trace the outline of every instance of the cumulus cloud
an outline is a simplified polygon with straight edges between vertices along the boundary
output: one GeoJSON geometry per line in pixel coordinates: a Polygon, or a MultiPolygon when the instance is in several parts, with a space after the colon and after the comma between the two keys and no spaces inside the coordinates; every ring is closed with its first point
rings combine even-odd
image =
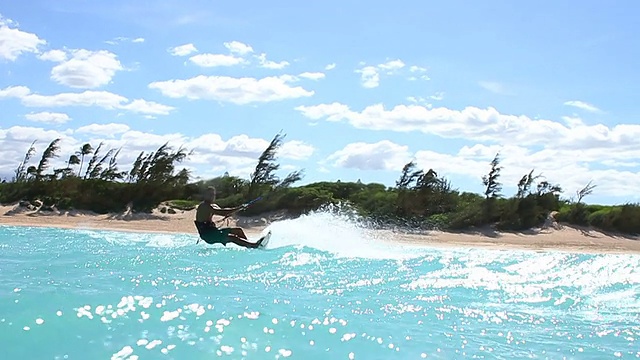
{"type": "Polygon", "coordinates": [[[62,50],[54,50],[48,51],[39,56],[39,59],[58,62],[58,65],[54,66],[51,71],[51,79],[60,84],[73,88],[90,89],[99,87],[110,83],[116,72],[123,70],[123,67],[115,54],[105,50],[93,51],[81,49],[66,52],[62,50]]]}
{"type": "Polygon", "coordinates": [[[45,61],[62,62],[66,60],[67,58],[67,54],[65,51],[57,49],[53,49],[55,50],[51,50],[41,53],[38,57],[39,59],[45,61]]]}
{"type": "Polygon", "coordinates": [[[26,119],[31,121],[52,124],[63,124],[71,120],[71,119],[68,115],[64,113],[44,112],[40,112],[36,113],[30,113],[25,115],[26,119]]]}
{"type": "MultiPolygon", "coordinates": [[[[259,155],[269,145],[269,139],[253,138],[243,134],[224,139],[219,134],[211,133],[190,137],[180,133],[156,134],[133,130],[127,124],[110,123],[108,124],[92,124],[61,132],[34,127],[16,126],[9,128],[0,128],[0,152],[4,155],[0,160],[0,178],[10,178],[15,168],[21,160],[33,140],[37,140],[34,161],[39,158],[49,142],[56,138],[62,138],[60,156],[52,161],[52,168],[65,166],[64,162],[84,144],[90,142],[95,148],[100,142],[104,143],[102,150],[122,148],[117,161],[121,170],[129,170],[140,151],[152,152],[167,142],[175,149],[181,146],[188,150],[193,150],[192,156],[180,165],[194,170],[202,176],[218,176],[227,171],[233,175],[239,175],[247,178],[255,166],[259,155]]],[[[303,159],[313,153],[312,147],[298,140],[284,141],[278,156],[284,166],[289,166],[286,161],[303,159]]]]}
{"type": "Polygon", "coordinates": [[[168,50],[171,55],[176,56],[185,56],[189,55],[198,51],[196,47],[191,43],[187,43],[189,44],[186,44],[170,48],[168,50]]]}
{"type": "Polygon", "coordinates": [[[0,14],[0,59],[15,61],[17,58],[25,53],[39,53],[39,47],[45,45],[46,41],[40,38],[35,34],[20,30],[14,26],[15,24],[12,20],[3,18],[0,14]]]}
{"type": "Polygon", "coordinates": [[[390,170],[397,171],[402,169],[403,165],[409,161],[410,155],[407,146],[399,145],[387,140],[385,140],[375,143],[369,143],[359,142],[349,144],[342,149],[337,151],[329,156],[328,160],[333,162],[335,166],[361,170],[390,170]]]}
{"type": "MultiPolygon", "coordinates": [[[[399,70],[405,68],[405,63],[399,59],[395,59],[376,65],[372,65],[364,66],[356,70],[355,72],[361,74],[361,83],[364,88],[374,88],[379,86],[380,80],[380,74],[383,73],[386,75],[392,75],[396,74],[399,70]]],[[[412,66],[411,68],[420,68],[418,67],[412,66]]]]}
{"type": "Polygon", "coordinates": [[[558,184],[565,190],[564,195],[569,197],[590,181],[594,181],[598,186],[598,194],[605,196],[628,196],[635,193],[640,181],[640,172],[624,169],[611,169],[603,170],[589,164],[587,159],[581,163],[574,160],[581,155],[579,151],[570,152],[548,149],[537,151],[514,145],[499,146],[478,144],[471,146],[464,146],[456,153],[445,153],[429,150],[419,150],[412,154],[407,147],[387,140],[374,143],[352,143],[328,157],[334,166],[360,170],[387,170],[397,172],[399,176],[403,165],[412,160],[423,170],[433,169],[443,177],[460,176],[470,178],[480,186],[483,177],[490,169],[490,162],[496,154],[500,152],[502,170],[500,179],[504,186],[504,194],[509,195],[510,189],[514,190],[521,177],[533,170],[535,174],[554,184],[558,184]]]}
{"type": "Polygon", "coordinates": [[[80,127],[75,130],[75,133],[80,134],[103,135],[113,138],[116,135],[124,133],[130,130],[129,126],[125,124],[111,123],[106,124],[92,124],[80,127]]]}
{"type": "Polygon", "coordinates": [[[279,151],[279,156],[289,159],[299,160],[303,160],[309,158],[315,151],[315,147],[302,141],[292,140],[293,141],[284,142],[279,151]]]}
{"type": "Polygon", "coordinates": [[[294,86],[290,84],[298,79],[288,75],[258,79],[249,77],[237,78],[225,76],[207,76],[201,75],[185,80],[175,80],[159,81],[149,84],[149,88],[159,90],[163,95],[173,98],[181,98],[211,100],[234,103],[239,105],[260,102],[267,102],[311,96],[315,93],[300,86],[294,86]]]}
{"type": "MultiPolygon", "coordinates": [[[[566,123],[499,113],[495,108],[468,107],[462,110],[454,110],[443,107],[433,108],[417,105],[400,105],[386,110],[382,104],[369,106],[360,111],[353,111],[346,105],[336,102],[311,106],[299,106],[295,108],[311,120],[344,121],[357,128],[377,131],[418,132],[448,138],[456,138],[468,141],[475,145],[461,147],[458,153],[447,154],[429,150],[419,150],[411,155],[423,168],[433,168],[440,173],[469,177],[478,180],[489,170],[489,162],[499,151],[503,159],[503,179],[506,186],[514,186],[523,175],[533,169],[542,174],[550,181],[561,185],[570,195],[593,179],[598,184],[599,194],[606,196],[627,196],[634,194],[640,184],[640,174],[636,159],[640,159],[640,143],[634,140],[640,136],[640,124],[622,124],[607,126],[602,124],[588,125],[576,118],[562,119],[566,123]],[[615,167],[608,170],[602,167],[615,167]]],[[[361,143],[350,144],[332,156],[335,165],[365,170],[374,169],[398,169],[398,164],[409,157],[408,150],[398,144],[387,142],[371,144],[361,143]],[[399,159],[389,164],[383,164],[383,159],[399,159]]]]}
{"type": "Polygon", "coordinates": [[[0,89],[0,99],[7,98],[18,98],[24,106],[31,107],[47,107],[84,106],[84,107],[95,106],[110,110],[117,109],[122,109],[131,111],[135,113],[158,115],[166,115],[175,108],[173,107],[142,99],[136,99],[130,102],[126,97],[105,91],[95,91],[89,90],[79,93],[61,93],[53,95],[43,95],[32,93],[28,87],[22,86],[14,86],[3,89],[0,89]]]}
{"type": "MultiPolygon", "coordinates": [[[[324,119],[328,121],[345,121],[357,128],[383,131],[410,132],[414,131],[449,138],[458,138],[483,142],[491,142],[503,144],[542,145],[557,148],[597,149],[602,150],[615,148],[620,152],[623,147],[640,147],[634,139],[640,137],[640,125],[632,124],[621,124],[611,127],[600,124],[591,126],[576,123],[571,127],[555,121],[542,119],[535,120],[523,115],[513,115],[503,114],[491,107],[485,109],[474,107],[467,107],[462,110],[453,110],[445,107],[431,108],[419,105],[399,105],[387,110],[382,104],[371,105],[360,111],[353,111],[346,105],[339,103],[333,103],[310,106],[299,106],[294,108],[312,120],[324,119]]],[[[606,156],[616,156],[611,153],[606,156]]]]}
{"type": "Polygon", "coordinates": [[[219,54],[206,54],[201,54],[195,55],[189,58],[190,61],[199,66],[204,67],[209,67],[232,66],[246,63],[245,59],[231,55],[219,54]]]}
{"type": "Polygon", "coordinates": [[[224,46],[233,54],[244,55],[251,53],[254,51],[252,47],[248,45],[238,41],[233,41],[229,42],[224,42],[224,46]]]}
{"type": "Polygon", "coordinates": [[[264,68],[271,69],[282,69],[290,65],[290,63],[286,61],[274,62],[276,61],[267,60],[266,55],[267,54],[263,53],[257,56],[257,57],[260,63],[260,66],[264,68]]]}
{"type": "Polygon", "coordinates": [[[336,64],[334,63],[330,63],[332,64],[329,64],[325,66],[325,70],[330,71],[328,70],[332,70],[336,68],[336,64]]]}

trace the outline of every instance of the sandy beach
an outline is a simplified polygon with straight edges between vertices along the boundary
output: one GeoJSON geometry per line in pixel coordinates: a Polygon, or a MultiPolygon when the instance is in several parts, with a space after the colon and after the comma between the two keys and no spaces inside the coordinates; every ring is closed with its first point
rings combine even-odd
{"type": "MultiPolygon", "coordinates": [[[[477,247],[503,250],[514,249],[524,249],[538,251],[558,250],[563,251],[595,253],[640,253],[640,239],[637,237],[609,234],[591,229],[584,229],[560,224],[558,228],[537,229],[524,232],[497,232],[487,229],[476,231],[455,232],[433,231],[423,234],[411,234],[379,229],[377,238],[407,246],[458,247],[477,247]]],[[[25,226],[37,226],[145,232],[182,233],[197,235],[193,222],[196,210],[186,211],[177,210],[173,215],[156,210],[150,214],[138,214],[127,212],[120,214],[97,214],[85,211],[47,211],[31,210],[15,205],[0,207],[0,225],[25,226]]],[[[270,222],[277,221],[277,217],[264,215],[253,217],[235,217],[219,222],[219,226],[241,226],[249,236],[258,235],[270,222]]]]}

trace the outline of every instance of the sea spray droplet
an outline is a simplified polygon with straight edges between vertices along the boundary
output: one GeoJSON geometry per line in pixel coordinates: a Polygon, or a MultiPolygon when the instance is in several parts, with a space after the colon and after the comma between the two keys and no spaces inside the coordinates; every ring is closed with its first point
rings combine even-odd
{"type": "Polygon", "coordinates": [[[292,352],[291,350],[285,349],[280,349],[279,352],[280,355],[284,357],[288,357],[291,356],[292,352]]]}
{"type": "Polygon", "coordinates": [[[114,354],[113,355],[111,358],[112,360],[116,360],[124,359],[128,357],[133,354],[133,348],[130,346],[124,346],[121,350],[114,354]]]}

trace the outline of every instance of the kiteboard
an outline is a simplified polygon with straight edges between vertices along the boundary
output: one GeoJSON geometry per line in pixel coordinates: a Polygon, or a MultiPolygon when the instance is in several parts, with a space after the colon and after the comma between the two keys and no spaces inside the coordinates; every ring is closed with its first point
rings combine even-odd
{"type": "Polygon", "coordinates": [[[258,248],[265,248],[268,244],[271,237],[271,230],[269,230],[267,234],[261,238],[263,240],[258,248]]]}

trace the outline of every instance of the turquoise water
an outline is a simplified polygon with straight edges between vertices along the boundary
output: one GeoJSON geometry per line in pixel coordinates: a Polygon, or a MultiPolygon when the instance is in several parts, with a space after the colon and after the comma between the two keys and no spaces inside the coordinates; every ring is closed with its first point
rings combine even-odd
{"type": "Polygon", "coordinates": [[[266,251],[196,246],[196,235],[175,235],[0,226],[0,343],[5,359],[258,359],[519,359],[622,359],[640,358],[640,256],[627,255],[600,255],[459,249],[405,248],[376,240],[373,232],[362,229],[344,219],[327,214],[315,214],[303,218],[275,223],[271,227],[274,234],[266,251]]]}

